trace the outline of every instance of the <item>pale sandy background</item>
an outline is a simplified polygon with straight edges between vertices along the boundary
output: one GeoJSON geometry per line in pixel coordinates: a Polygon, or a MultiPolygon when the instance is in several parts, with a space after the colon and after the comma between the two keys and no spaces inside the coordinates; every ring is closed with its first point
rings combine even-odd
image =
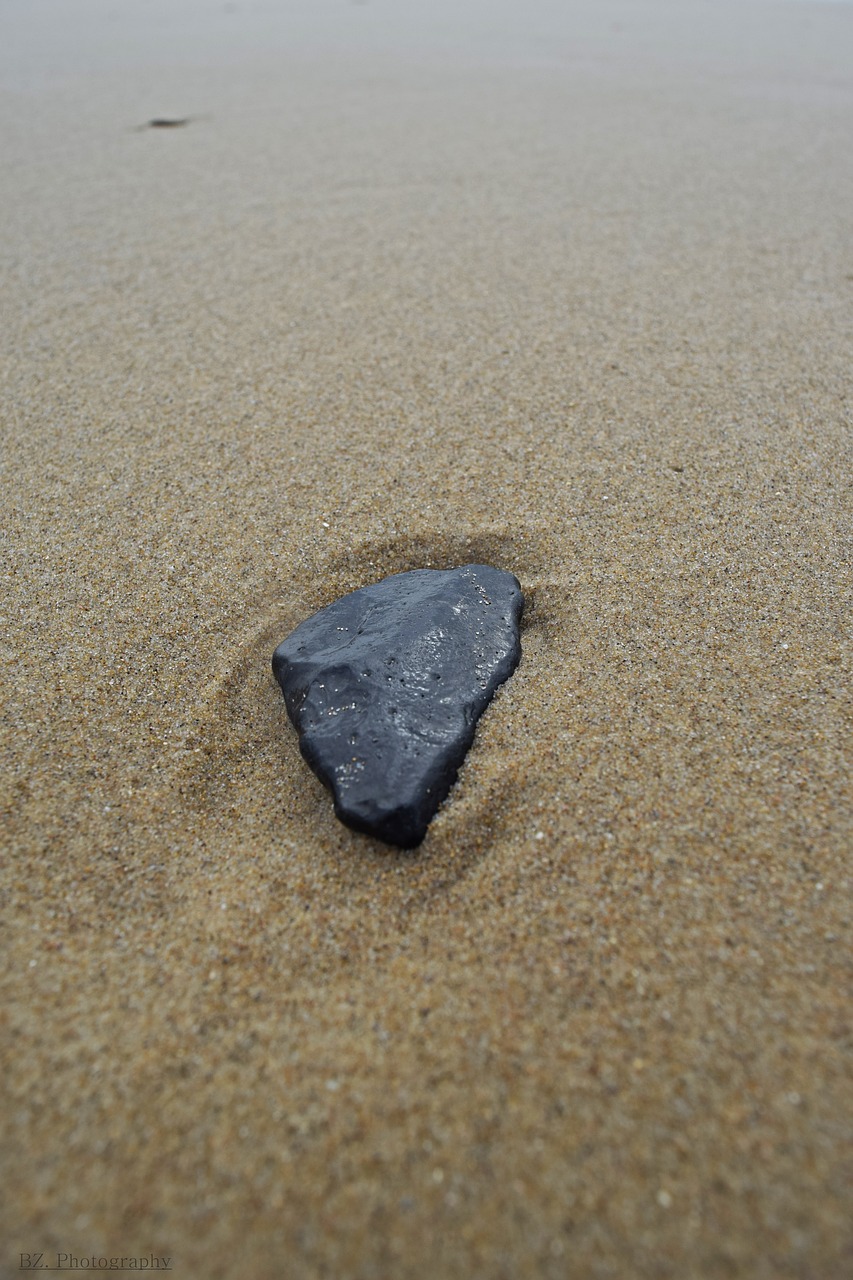
{"type": "Polygon", "coordinates": [[[175,1276],[290,1278],[740,1277],[833,1280],[852,1274],[849,689],[850,375],[853,364],[853,5],[813,3],[485,3],[242,3],[4,0],[0,4],[0,281],[3,474],[3,1269],[17,1275],[20,1252],[172,1256],[175,1276]],[[485,560],[518,573],[528,598],[522,665],[486,715],[459,783],[417,854],[402,856],[343,829],[299,754],[268,664],[274,644],[319,604],[395,570],[485,560]],[[152,115],[193,116],[183,130],[137,130],[152,115]]]}

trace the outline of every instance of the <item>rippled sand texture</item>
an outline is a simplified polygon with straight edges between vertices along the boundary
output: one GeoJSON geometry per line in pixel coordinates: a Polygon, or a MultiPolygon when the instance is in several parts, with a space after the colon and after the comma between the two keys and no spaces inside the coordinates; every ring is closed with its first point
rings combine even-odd
{"type": "Polygon", "coordinates": [[[697,1277],[835,1280],[853,1268],[850,1033],[849,546],[853,7],[839,4],[511,4],[256,6],[109,6],[96,0],[38,7],[11,0],[0,72],[4,167],[0,263],[5,609],[0,750],[3,825],[3,1267],[18,1274],[19,1252],[172,1256],[176,1277],[340,1278],[697,1277]],[[273,648],[303,617],[343,592],[403,569],[486,561],[518,574],[527,596],[521,666],[487,711],[457,785],[416,854],[397,854],[343,827],[300,753],[269,665],[273,648]],[[137,128],[153,117],[191,118],[182,129],[137,128]]]}

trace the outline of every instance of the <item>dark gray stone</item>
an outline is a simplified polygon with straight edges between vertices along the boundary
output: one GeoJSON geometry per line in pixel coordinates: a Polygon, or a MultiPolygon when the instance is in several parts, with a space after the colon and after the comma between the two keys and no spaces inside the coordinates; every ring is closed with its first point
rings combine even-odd
{"type": "Polygon", "coordinates": [[[306,761],[333,793],[336,815],[349,826],[402,848],[419,845],[435,812],[450,789],[474,736],[476,723],[497,689],[511,674],[520,660],[519,624],[524,602],[519,582],[512,574],[474,563],[451,571],[421,569],[395,575],[347,595],[306,620],[276,649],[272,662],[306,761]]]}

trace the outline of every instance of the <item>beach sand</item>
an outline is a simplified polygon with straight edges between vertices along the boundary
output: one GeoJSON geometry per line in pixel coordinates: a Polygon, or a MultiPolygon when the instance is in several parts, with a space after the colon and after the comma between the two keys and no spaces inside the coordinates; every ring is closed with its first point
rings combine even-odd
{"type": "Polygon", "coordinates": [[[186,6],[30,5],[11,3],[0,66],[3,176],[0,272],[5,608],[2,711],[3,1123],[2,1271],[19,1275],[20,1255],[170,1259],[176,1276],[302,1278],[726,1277],[836,1279],[853,1271],[850,953],[849,610],[853,6],[802,3],[489,5],[186,6]],[[343,828],[299,751],[269,664],[273,648],[299,621],[340,594],[399,570],[477,561],[514,571],[526,591],[522,664],[488,709],[456,786],[417,852],[401,854],[343,828]],[[181,129],[137,128],[169,114],[191,120],[181,129]]]}

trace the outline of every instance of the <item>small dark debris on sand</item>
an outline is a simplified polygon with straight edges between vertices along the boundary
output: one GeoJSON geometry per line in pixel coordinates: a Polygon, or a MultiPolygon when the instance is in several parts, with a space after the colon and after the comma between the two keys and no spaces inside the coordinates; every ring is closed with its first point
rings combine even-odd
{"type": "Polygon", "coordinates": [[[139,127],[140,130],[153,129],[164,129],[184,127],[191,122],[192,117],[180,118],[173,118],[160,117],[153,118],[139,127]]]}

